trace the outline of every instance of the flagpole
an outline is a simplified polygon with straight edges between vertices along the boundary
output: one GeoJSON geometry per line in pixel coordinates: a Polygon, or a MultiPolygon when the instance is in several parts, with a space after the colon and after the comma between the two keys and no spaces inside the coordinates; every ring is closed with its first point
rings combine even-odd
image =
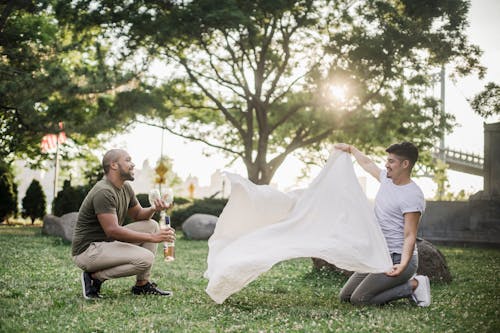
{"type": "MultiPolygon", "coordinates": [[[[160,160],[159,162],[160,164],[163,163],[163,153],[164,135],[164,130],[162,127],[161,138],[161,145],[160,160]]],[[[159,190],[161,194],[162,192],[162,183],[160,182],[158,184],[159,186],[159,190]]]]}
{"type": "Polygon", "coordinates": [[[58,180],[59,156],[59,135],[57,135],[56,144],[56,152],[55,161],[54,180],[53,197],[53,201],[55,200],[57,193],[58,184],[58,180]]]}

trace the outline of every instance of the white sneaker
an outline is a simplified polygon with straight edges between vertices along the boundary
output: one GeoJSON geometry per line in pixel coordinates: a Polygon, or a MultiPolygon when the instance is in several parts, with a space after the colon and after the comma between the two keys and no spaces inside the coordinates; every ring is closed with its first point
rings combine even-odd
{"type": "Polygon", "coordinates": [[[416,289],[414,291],[412,295],[412,297],[415,301],[417,305],[418,306],[422,307],[426,307],[430,305],[431,303],[431,297],[430,282],[428,277],[426,276],[420,275],[416,275],[414,278],[418,281],[418,285],[416,289]]]}

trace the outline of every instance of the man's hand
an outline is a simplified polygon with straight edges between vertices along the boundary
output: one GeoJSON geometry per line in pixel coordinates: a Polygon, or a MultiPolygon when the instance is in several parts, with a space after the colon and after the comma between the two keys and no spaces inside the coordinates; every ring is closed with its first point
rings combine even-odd
{"type": "Polygon", "coordinates": [[[154,202],[153,206],[152,206],[155,212],[160,212],[160,211],[169,209],[172,205],[172,204],[167,205],[162,199],[158,198],[154,201],[154,202]]]}
{"type": "Polygon", "coordinates": [[[407,267],[401,264],[394,264],[391,271],[384,273],[388,276],[394,277],[400,275],[403,271],[407,267]]]}
{"type": "Polygon", "coordinates": [[[334,148],[349,153],[351,153],[351,146],[349,144],[343,143],[338,143],[334,145],[334,148]]]}
{"type": "Polygon", "coordinates": [[[176,238],[175,233],[175,229],[171,228],[166,228],[168,229],[160,229],[157,233],[153,234],[152,235],[152,242],[156,243],[165,242],[174,242],[176,238]]]}

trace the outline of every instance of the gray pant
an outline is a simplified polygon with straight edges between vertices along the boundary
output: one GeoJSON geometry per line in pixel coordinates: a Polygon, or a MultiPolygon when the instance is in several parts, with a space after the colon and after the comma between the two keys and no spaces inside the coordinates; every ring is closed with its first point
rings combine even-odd
{"type": "MultiPolygon", "coordinates": [[[[393,277],[388,276],[383,273],[354,273],[348,280],[340,292],[340,300],[348,302],[357,305],[380,305],[385,304],[393,300],[399,299],[411,296],[413,291],[409,281],[416,272],[418,265],[418,255],[413,255],[408,265],[400,275],[393,277]]],[[[394,264],[400,263],[401,259],[401,255],[394,252],[391,256],[394,264]]]]}
{"type": "MultiPolygon", "coordinates": [[[[83,270],[89,272],[97,272],[94,276],[100,280],[104,280],[116,278],[136,275],[138,280],[149,280],[149,278],[158,245],[155,243],[146,243],[135,244],[118,241],[110,242],[94,242],[82,253],[72,258],[75,264],[83,270]]],[[[127,225],[124,227],[135,231],[147,233],[156,233],[159,229],[158,223],[153,220],[135,222],[127,225]]]]}

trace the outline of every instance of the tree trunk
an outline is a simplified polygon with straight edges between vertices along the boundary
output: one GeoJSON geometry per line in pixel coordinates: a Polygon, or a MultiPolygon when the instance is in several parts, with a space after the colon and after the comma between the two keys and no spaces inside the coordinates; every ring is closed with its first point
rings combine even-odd
{"type": "Polygon", "coordinates": [[[274,175],[277,168],[273,169],[273,165],[269,163],[262,163],[262,165],[259,165],[255,162],[250,164],[246,164],[247,170],[248,179],[254,183],[258,185],[268,185],[271,181],[274,175]]]}

